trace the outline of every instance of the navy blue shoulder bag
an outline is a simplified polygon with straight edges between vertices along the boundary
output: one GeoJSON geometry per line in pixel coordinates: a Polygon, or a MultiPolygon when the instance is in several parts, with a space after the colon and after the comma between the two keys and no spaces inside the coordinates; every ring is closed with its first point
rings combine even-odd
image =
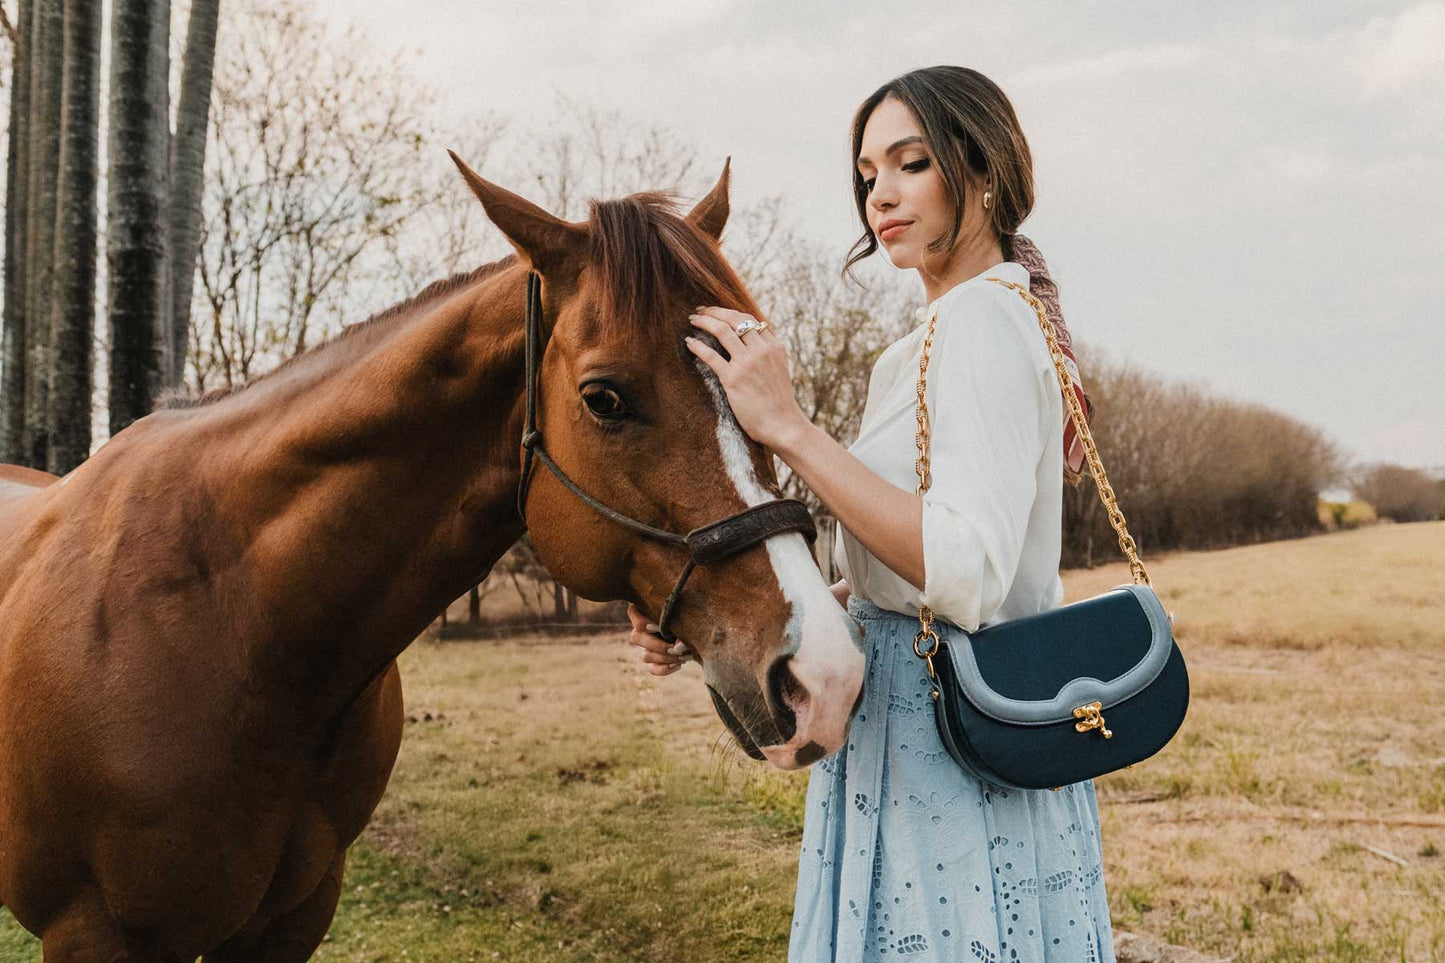
{"type": "MultiPolygon", "coordinates": [[[[972,633],[936,621],[927,606],[921,606],[914,651],[927,665],[942,744],[962,768],[995,785],[1027,789],[1056,788],[1102,775],[1148,758],[1168,743],[1183,722],[1190,694],[1183,656],[1172,637],[1171,620],[1153,590],[1109,484],[1043,304],[1021,285],[994,277],[988,279],[1017,291],[1036,312],[1096,485],[1130,565],[1133,581],[1099,595],[1031,616],[984,626],[972,633]]],[[[936,317],[934,310],[923,346],[917,390],[919,496],[929,488],[928,417],[925,400],[926,374],[936,317]]]]}

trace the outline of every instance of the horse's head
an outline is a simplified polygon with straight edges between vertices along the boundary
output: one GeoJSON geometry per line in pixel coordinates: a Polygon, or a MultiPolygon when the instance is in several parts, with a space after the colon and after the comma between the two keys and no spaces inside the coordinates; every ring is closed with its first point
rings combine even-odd
{"type": "MultiPolygon", "coordinates": [[[[717,245],[728,214],[728,171],[689,214],[678,214],[665,195],[648,193],[593,204],[588,222],[568,223],[480,177],[453,155],[466,181],[524,261],[541,275],[545,347],[540,366],[537,423],[547,453],[582,489],[610,509],[653,527],[682,534],[780,496],[769,453],[742,433],[713,374],[684,347],[684,336],[699,334],[686,319],[698,305],[715,304],[761,315],[717,245]]],[[[784,768],[803,767],[841,747],[860,692],[863,672],[860,632],[830,594],[802,535],[791,531],[693,571],[667,625],[696,654],[719,715],[749,754],[784,768]]],[[[541,468],[534,470],[524,506],[532,540],[553,575],[585,598],[632,600],[656,621],[689,556],[686,549],[609,520],[541,468]]]]}

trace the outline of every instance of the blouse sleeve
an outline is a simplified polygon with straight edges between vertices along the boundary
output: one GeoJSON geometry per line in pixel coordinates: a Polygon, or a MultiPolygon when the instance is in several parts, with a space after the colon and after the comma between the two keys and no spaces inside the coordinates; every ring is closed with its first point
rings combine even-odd
{"type": "Polygon", "coordinates": [[[1025,534],[1036,495],[1038,466],[1045,452],[1046,387],[1011,300],[1027,312],[1028,306],[1013,292],[989,284],[945,305],[937,321],[934,352],[929,367],[931,488],[923,496],[922,521],[925,579],[922,599],[935,613],[969,632],[989,622],[1007,597],[1023,553],[1025,534]]]}

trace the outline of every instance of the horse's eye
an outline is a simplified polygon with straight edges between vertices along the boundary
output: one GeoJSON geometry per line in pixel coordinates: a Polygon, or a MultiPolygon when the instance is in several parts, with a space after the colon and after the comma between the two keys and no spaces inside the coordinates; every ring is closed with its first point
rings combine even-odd
{"type": "Polygon", "coordinates": [[[592,413],[599,418],[611,421],[620,420],[628,415],[629,411],[619,395],[613,389],[593,385],[583,392],[583,399],[592,413]]]}

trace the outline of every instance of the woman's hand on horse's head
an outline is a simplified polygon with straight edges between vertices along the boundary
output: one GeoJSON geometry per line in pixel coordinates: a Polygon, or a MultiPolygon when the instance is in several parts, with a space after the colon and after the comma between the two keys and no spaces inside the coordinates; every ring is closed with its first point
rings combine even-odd
{"type": "Polygon", "coordinates": [[[686,662],[694,659],[680,640],[671,646],[657,634],[657,626],[649,622],[644,614],[629,602],[627,613],[631,626],[628,641],[642,649],[642,659],[647,665],[648,671],[655,675],[664,676],[676,671],[686,662]]]}
{"type": "Polygon", "coordinates": [[[734,329],[745,321],[755,321],[751,315],[725,308],[710,306],[701,308],[689,318],[693,325],[714,336],[729,355],[725,357],[698,338],[687,338],[688,348],[716,373],[725,391],[734,414],[743,430],[756,441],[777,451],[784,447],[784,440],[794,436],[809,423],[794,398],[786,346],[769,328],[750,332],[739,338],[734,329]]]}

